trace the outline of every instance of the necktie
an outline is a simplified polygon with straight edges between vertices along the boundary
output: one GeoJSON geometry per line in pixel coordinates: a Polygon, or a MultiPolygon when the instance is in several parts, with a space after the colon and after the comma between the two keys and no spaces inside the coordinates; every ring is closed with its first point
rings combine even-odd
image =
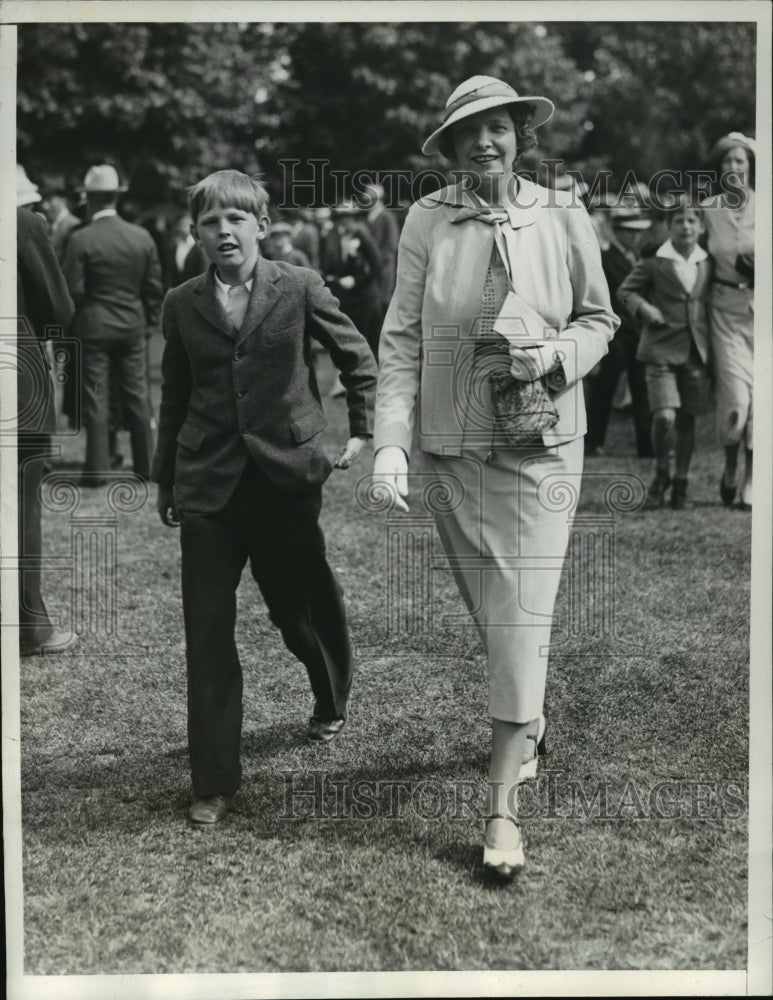
{"type": "Polygon", "coordinates": [[[243,322],[249,299],[249,294],[245,284],[238,285],[229,285],[226,303],[226,311],[235,329],[239,331],[243,322]]]}

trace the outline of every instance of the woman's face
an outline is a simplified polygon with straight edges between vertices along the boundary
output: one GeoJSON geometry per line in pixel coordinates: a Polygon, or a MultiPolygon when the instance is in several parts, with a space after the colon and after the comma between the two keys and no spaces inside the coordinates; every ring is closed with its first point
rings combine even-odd
{"type": "Polygon", "coordinates": [[[483,111],[463,120],[453,127],[453,140],[457,162],[462,171],[475,174],[483,181],[489,181],[498,176],[511,175],[517,152],[517,138],[514,124],[506,107],[483,111]]]}
{"type": "Polygon", "coordinates": [[[749,179],[749,173],[750,163],[747,150],[743,146],[738,146],[731,149],[726,153],[721,162],[721,173],[733,172],[741,175],[747,182],[749,179]]]}

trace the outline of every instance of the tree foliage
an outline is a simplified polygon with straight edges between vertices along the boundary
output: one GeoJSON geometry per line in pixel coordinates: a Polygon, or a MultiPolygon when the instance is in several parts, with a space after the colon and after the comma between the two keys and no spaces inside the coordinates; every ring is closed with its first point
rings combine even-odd
{"type": "Polygon", "coordinates": [[[290,23],[28,24],[19,27],[18,112],[18,157],[38,182],[58,176],[77,185],[91,162],[112,161],[132,182],[132,194],[144,201],[163,201],[208,171],[225,166],[264,171],[275,194],[281,192],[283,159],[326,159],[333,171],[417,169],[443,164],[420,156],[421,142],[436,125],[448,94],[463,78],[480,73],[503,77],[522,94],[544,94],[556,103],[556,116],[539,131],[540,155],[588,170],[608,167],[620,181],[631,169],[644,179],[660,168],[705,167],[708,151],[717,137],[732,129],[754,132],[754,23],[581,22],[540,24],[509,22],[343,23],[290,23]]]}

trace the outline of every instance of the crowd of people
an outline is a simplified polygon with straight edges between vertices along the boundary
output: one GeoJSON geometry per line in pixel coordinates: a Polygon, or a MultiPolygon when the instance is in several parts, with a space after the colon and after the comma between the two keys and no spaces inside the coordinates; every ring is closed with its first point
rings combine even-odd
{"type": "MultiPolygon", "coordinates": [[[[603,454],[612,400],[623,375],[629,384],[637,455],[655,460],[649,506],[685,508],[696,417],[706,412],[713,377],[724,462],[719,484],[722,502],[751,509],[752,431],[754,139],[732,132],[714,147],[717,176],[730,172],[740,180],[739,199],[676,197],[655,216],[621,199],[587,207],[516,172],[555,109],[548,97],[522,97],[505,81],[478,75],[456,87],[422,152],[443,155],[465,178],[412,205],[402,227],[374,184],[363,201],[270,216],[266,191],[259,181],[233,170],[217,171],[190,188],[188,210],[169,223],[169,246],[119,215],[120,177],[111,165],[92,165],[82,182],[88,221],[80,226],[60,188],[40,192],[19,167],[19,205],[41,206],[47,225],[20,220],[20,237],[31,230],[56,293],[46,315],[69,329],[82,347],[80,376],[86,449],[84,486],[100,484],[117,461],[110,433],[124,422],[130,432],[134,473],[158,483],[158,511],[165,526],[180,527],[193,799],[188,818],[198,826],[221,823],[240,785],[241,670],[235,644],[236,588],[247,561],[287,646],[307,668],[314,699],[308,738],[329,743],[345,728],[352,678],[352,655],[341,589],[327,561],[319,523],[322,484],[333,467],[348,468],[372,436],[375,480],[407,512],[410,466],[442,485],[462,483],[464,502],[432,510],[439,536],[486,652],[492,736],[483,855],[484,872],[504,884],[525,864],[515,793],[521,781],[534,776],[547,739],[544,701],[552,616],[573,513],[544,503],[545,482],[580,478],[585,460],[603,454]],[[332,464],[320,444],[326,423],[314,370],[313,342],[330,353],[348,409],[350,437],[332,464]],[[161,321],[165,341],[155,454],[149,391],[147,338],[161,321]]],[[[26,235],[19,246],[20,303],[35,315],[26,235]]],[[[45,626],[23,640],[23,653],[59,649],[45,626]]]]}

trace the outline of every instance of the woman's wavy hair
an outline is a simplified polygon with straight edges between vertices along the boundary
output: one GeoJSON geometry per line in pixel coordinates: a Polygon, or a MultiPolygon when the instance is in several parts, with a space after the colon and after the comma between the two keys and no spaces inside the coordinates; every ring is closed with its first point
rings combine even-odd
{"type": "MultiPolygon", "coordinates": [[[[516,158],[514,162],[517,163],[526,152],[535,148],[539,145],[535,130],[530,127],[530,123],[533,116],[533,109],[526,105],[508,105],[507,110],[515,128],[516,138],[516,158]]],[[[456,157],[453,139],[453,125],[441,136],[438,142],[439,151],[447,160],[454,162],[456,157]]]]}

